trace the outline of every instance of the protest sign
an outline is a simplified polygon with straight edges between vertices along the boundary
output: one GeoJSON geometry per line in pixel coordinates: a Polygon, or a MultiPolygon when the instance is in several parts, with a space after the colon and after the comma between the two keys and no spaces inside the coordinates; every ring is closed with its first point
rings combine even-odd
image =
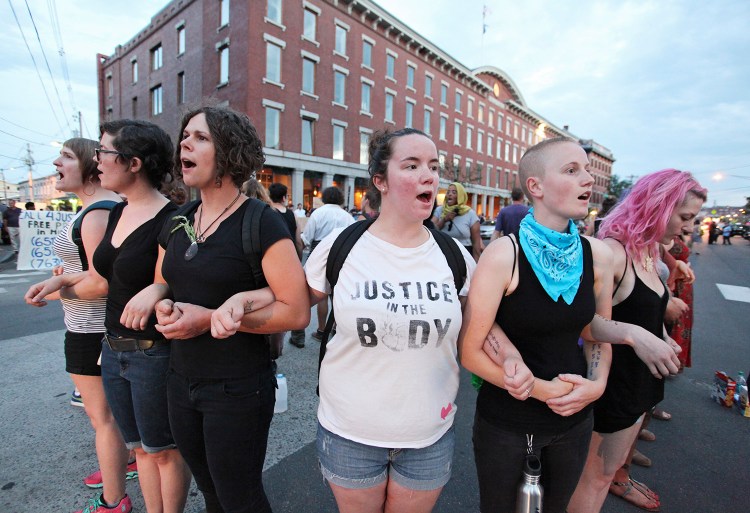
{"type": "Polygon", "coordinates": [[[20,239],[20,245],[17,262],[17,270],[49,270],[63,263],[54,253],[53,243],[56,236],[73,217],[75,213],[59,211],[42,211],[24,210],[19,217],[20,239]]]}

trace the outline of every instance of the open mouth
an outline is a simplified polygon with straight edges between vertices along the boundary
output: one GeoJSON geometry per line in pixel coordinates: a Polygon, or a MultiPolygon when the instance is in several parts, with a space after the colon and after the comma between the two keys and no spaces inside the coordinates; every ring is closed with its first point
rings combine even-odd
{"type": "Polygon", "coordinates": [[[424,203],[428,203],[431,204],[433,195],[432,191],[427,191],[417,196],[418,200],[424,203]]]}
{"type": "Polygon", "coordinates": [[[195,167],[196,165],[194,162],[188,159],[184,158],[181,159],[183,169],[189,169],[195,167]]]}
{"type": "Polygon", "coordinates": [[[586,192],[579,196],[578,197],[579,200],[587,201],[589,200],[591,196],[591,192],[589,191],[586,192]]]}
{"type": "Polygon", "coordinates": [[[58,171],[59,179],[60,180],[62,180],[64,177],[64,173],[60,171],[58,171]]]}

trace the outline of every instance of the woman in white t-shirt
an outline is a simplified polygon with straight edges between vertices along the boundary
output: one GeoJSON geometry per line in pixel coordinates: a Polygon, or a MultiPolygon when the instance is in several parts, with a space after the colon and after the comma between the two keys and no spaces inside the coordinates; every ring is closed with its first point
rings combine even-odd
{"type": "MultiPolygon", "coordinates": [[[[355,244],[341,269],[332,302],[338,328],[329,342],[320,370],[320,402],[318,410],[318,451],[321,469],[333,492],[340,512],[431,511],[450,476],[454,443],[453,424],[459,380],[456,343],[462,320],[462,301],[446,259],[432,235],[421,223],[430,216],[438,185],[438,155],[434,142],[415,128],[377,134],[371,141],[369,172],[373,186],[381,197],[381,214],[355,244]]],[[[306,273],[312,302],[324,301],[331,291],[326,276],[326,263],[330,249],[340,229],[323,239],[307,260],[306,273]]],[[[467,285],[475,266],[471,256],[456,242],[467,265],[467,285]]],[[[460,295],[469,294],[465,284],[460,295]]]]}

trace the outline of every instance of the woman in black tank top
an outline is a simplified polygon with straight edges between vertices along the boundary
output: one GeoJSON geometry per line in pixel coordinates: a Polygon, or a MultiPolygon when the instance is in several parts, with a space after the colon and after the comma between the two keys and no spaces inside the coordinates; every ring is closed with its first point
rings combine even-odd
{"type": "Polygon", "coordinates": [[[462,364],[486,381],[479,392],[474,430],[474,448],[480,487],[481,511],[513,511],[515,504],[515,492],[528,446],[541,458],[545,513],[565,512],[586,459],[592,426],[591,404],[604,392],[611,356],[611,347],[603,342],[623,342],[638,339],[659,342],[653,334],[630,324],[609,322],[613,286],[611,252],[602,241],[579,237],[572,219],[585,217],[593,183],[586,154],[574,140],[559,138],[544,141],[527,150],[520,164],[521,185],[534,208],[522,222],[516,245],[513,237],[503,238],[490,245],[480,259],[468,298],[463,337],[462,364]],[[579,335],[584,339],[583,352],[577,345],[579,335]]]}
{"type": "Polygon", "coordinates": [[[612,320],[636,325],[654,336],[650,339],[637,339],[627,343],[613,342],[612,364],[605,392],[594,406],[594,428],[587,463],[568,509],[570,513],[599,512],[609,491],[643,509],[659,510],[659,497],[646,486],[630,478],[628,470],[636,437],[641,428],[642,416],[663,398],[664,383],[662,378],[677,372],[679,363],[675,351],[678,346],[667,336],[663,324],[668,292],[656,269],[659,245],[668,243],[674,236],[691,231],[693,221],[706,198],[706,192],[689,173],[670,169],[657,172],[640,179],[626,198],[609,213],[602,223],[598,236],[609,246],[614,256],[612,320]]]}

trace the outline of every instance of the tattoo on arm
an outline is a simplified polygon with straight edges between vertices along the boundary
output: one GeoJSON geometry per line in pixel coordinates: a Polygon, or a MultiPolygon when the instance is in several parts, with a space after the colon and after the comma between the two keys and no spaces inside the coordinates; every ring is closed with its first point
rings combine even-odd
{"type": "Polygon", "coordinates": [[[588,380],[593,378],[594,371],[598,366],[601,360],[602,347],[600,343],[594,343],[591,350],[591,355],[589,364],[588,375],[588,380]]]}
{"type": "Polygon", "coordinates": [[[248,313],[252,312],[253,301],[251,300],[249,300],[245,302],[244,309],[244,314],[248,314],[248,313]]]}
{"type": "Polygon", "coordinates": [[[488,341],[493,351],[496,356],[500,356],[501,350],[500,345],[500,341],[490,332],[488,335],[486,340],[488,341]]]}

